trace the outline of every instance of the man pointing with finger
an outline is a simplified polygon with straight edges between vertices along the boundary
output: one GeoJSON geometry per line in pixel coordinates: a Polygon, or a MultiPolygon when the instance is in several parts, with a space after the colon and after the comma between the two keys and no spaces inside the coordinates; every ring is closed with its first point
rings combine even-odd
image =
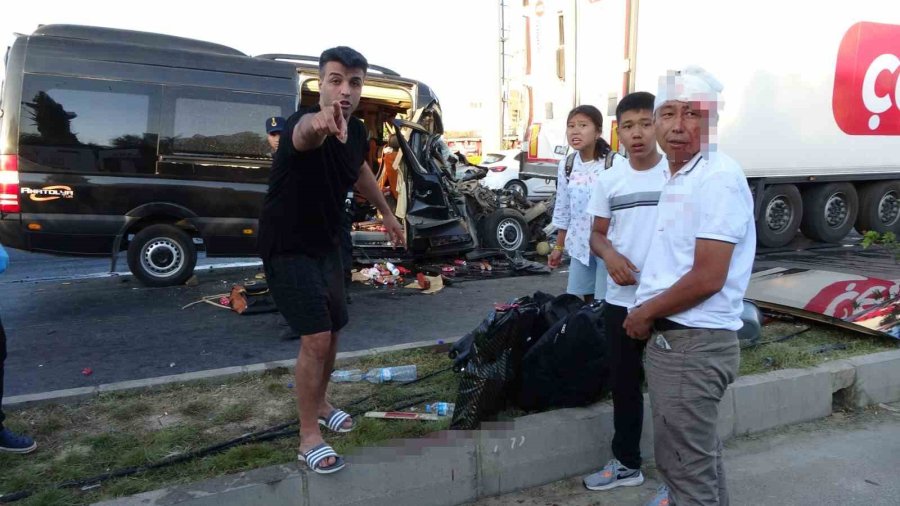
{"type": "Polygon", "coordinates": [[[295,379],[300,426],[299,460],[315,472],[325,474],[338,471],[344,467],[344,460],[323,440],[319,424],[334,432],[350,432],[355,426],[349,415],[327,402],[325,394],[336,356],[338,333],[348,322],[340,247],[341,221],[347,189],[353,186],[381,212],[386,230],[395,244],[404,245],[405,233],[388,206],[365,159],[368,151],[366,129],[360,120],[352,116],[359,103],[368,64],[363,55],[353,49],[341,46],[323,51],[319,63],[320,102],[312,107],[302,107],[284,122],[283,141],[274,155],[268,190],[260,219],[259,248],[271,292],[278,308],[290,325],[302,338],[295,371],[295,379]]]}

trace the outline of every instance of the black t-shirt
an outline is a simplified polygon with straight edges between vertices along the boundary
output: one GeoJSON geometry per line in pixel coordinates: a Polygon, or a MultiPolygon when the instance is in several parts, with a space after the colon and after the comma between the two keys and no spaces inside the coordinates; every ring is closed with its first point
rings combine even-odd
{"type": "Polygon", "coordinates": [[[276,254],[298,253],[319,257],[335,252],[339,244],[343,209],[347,191],[356,183],[360,168],[367,154],[367,131],[359,118],[351,117],[348,123],[348,139],[345,145],[333,136],[328,136],[321,147],[300,153],[293,146],[292,133],[303,114],[319,112],[320,106],[301,108],[286,120],[282,133],[283,137],[275,154],[269,179],[269,186],[263,205],[259,223],[258,249],[261,257],[267,259],[276,254]]]}

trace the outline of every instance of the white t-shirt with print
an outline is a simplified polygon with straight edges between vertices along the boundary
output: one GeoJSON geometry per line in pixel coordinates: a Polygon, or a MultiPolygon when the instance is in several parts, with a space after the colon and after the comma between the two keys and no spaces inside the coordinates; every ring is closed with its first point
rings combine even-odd
{"type": "Polygon", "coordinates": [[[586,211],[596,179],[604,170],[604,158],[584,163],[580,157],[580,153],[576,152],[572,170],[567,179],[565,172],[566,157],[561,160],[558,169],[557,192],[552,224],[558,228],[567,230],[566,241],[566,249],[570,256],[585,265],[589,265],[591,255],[589,241],[592,223],[592,216],[586,211]]]}
{"type": "MultiPolygon", "coordinates": [[[[596,183],[587,211],[593,216],[610,219],[607,237],[616,251],[627,258],[641,272],[649,249],[657,216],[657,206],[662,188],[666,181],[665,170],[668,164],[664,155],[660,162],[654,167],[644,170],[634,170],[627,159],[617,159],[610,169],[600,174],[596,183]]],[[[631,309],[635,304],[637,285],[625,286],[617,285],[610,275],[608,275],[606,301],[611,304],[631,309]]],[[[636,280],[640,282],[640,272],[634,274],[636,280]]]]}

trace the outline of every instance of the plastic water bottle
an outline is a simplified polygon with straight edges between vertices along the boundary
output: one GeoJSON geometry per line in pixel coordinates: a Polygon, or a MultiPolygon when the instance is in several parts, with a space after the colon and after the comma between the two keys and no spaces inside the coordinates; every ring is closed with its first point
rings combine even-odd
{"type": "Polygon", "coordinates": [[[344,382],[358,382],[363,380],[364,374],[362,370],[358,369],[353,369],[349,370],[336,370],[332,372],[331,377],[331,382],[339,383],[344,382]]]}
{"type": "Polygon", "coordinates": [[[425,406],[426,413],[433,413],[439,416],[451,416],[453,413],[455,407],[455,403],[439,402],[434,403],[425,406]]]}
{"type": "Polygon", "coordinates": [[[392,275],[397,276],[401,273],[400,272],[398,268],[393,264],[391,262],[387,262],[386,264],[385,262],[385,267],[392,275]]]}
{"type": "Polygon", "coordinates": [[[392,381],[401,383],[414,381],[417,377],[416,365],[405,365],[396,367],[378,368],[370,369],[365,375],[365,379],[371,383],[379,384],[392,381]]]}

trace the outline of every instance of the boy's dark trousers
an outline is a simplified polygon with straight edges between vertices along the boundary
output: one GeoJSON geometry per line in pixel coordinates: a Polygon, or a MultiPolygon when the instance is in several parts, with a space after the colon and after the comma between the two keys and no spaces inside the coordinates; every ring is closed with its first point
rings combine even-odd
{"type": "Polygon", "coordinates": [[[612,442],[612,451],[615,458],[623,465],[631,469],[640,469],[642,462],[640,448],[643,420],[643,401],[642,386],[644,375],[642,359],[646,341],[630,339],[622,326],[628,314],[627,308],[607,303],[604,319],[606,335],[610,345],[610,370],[611,388],[614,407],[614,436],[612,442]]]}

